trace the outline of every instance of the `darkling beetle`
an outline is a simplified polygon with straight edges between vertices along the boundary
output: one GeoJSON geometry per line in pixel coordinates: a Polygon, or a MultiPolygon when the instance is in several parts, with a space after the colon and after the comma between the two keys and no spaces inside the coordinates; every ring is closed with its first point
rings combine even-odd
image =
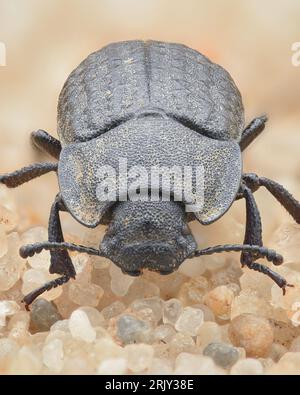
{"type": "Polygon", "coordinates": [[[282,256],[263,246],[260,215],[253,194],[262,185],[283,205],[296,222],[300,224],[300,204],[279,184],[269,179],[252,174],[243,174],[241,153],[264,129],[267,118],[263,116],[256,118],[244,129],[244,112],[240,93],[228,72],[196,51],[180,44],[151,41],[128,41],[111,44],[87,57],[69,76],[60,94],[58,108],[58,132],[60,142],[41,129],[31,134],[35,145],[57,159],[59,163],[37,163],[0,177],[0,182],[12,188],[52,171],[57,172],[60,190],[52,206],[49,221],[49,238],[47,242],[21,246],[20,255],[25,258],[46,249],[51,253],[50,272],[62,275],[26,296],[24,300],[26,307],[44,292],[65,283],[76,274],[67,250],[83,252],[109,258],[127,274],[137,276],[146,268],[165,274],[173,272],[186,258],[230,251],[241,251],[241,265],[270,276],[285,293],[286,280],[266,266],[255,261],[263,257],[277,266],[283,262],[282,256]],[[148,167],[154,164],[169,166],[176,164],[183,165],[197,163],[202,164],[205,170],[204,205],[199,212],[186,213],[184,202],[168,201],[133,201],[101,202],[95,197],[97,166],[107,164],[117,167],[117,157],[126,157],[130,166],[141,164],[148,167]],[[246,226],[243,244],[221,245],[199,250],[189,229],[188,222],[195,219],[204,225],[214,222],[226,212],[234,201],[243,198],[246,203],[246,226]],[[84,226],[95,227],[100,224],[107,224],[108,228],[99,250],[70,243],[64,241],[59,215],[59,211],[67,211],[84,226]]]}

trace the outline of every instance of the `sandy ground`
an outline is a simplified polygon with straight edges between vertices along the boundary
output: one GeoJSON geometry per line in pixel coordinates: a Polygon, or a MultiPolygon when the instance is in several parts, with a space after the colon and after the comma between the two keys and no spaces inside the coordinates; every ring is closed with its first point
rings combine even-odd
{"type": "MultiPolygon", "coordinates": [[[[22,240],[34,240],[45,235],[50,206],[57,192],[56,175],[50,174],[14,190],[0,189],[1,217],[1,265],[0,314],[4,321],[0,329],[0,368],[3,373],[21,372],[52,373],[57,365],[60,373],[105,373],[108,366],[117,366],[116,373],[156,372],[167,372],[206,374],[211,373],[300,373],[298,317],[300,298],[300,268],[299,264],[300,228],[266,190],[259,190],[255,195],[262,215],[265,245],[274,248],[286,258],[286,263],[277,269],[296,285],[283,297],[274,284],[260,274],[239,270],[239,258],[236,254],[200,259],[198,266],[183,265],[181,271],[167,280],[149,273],[133,282],[119,273],[109,262],[88,260],[74,254],[80,274],[78,281],[45,296],[59,311],[57,328],[34,328],[35,318],[26,313],[20,303],[23,293],[48,278],[46,268],[49,258],[46,254],[26,263],[18,260],[16,250],[22,240]],[[245,345],[241,339],[246,335],[240,327],[235,332],[235,318],[245,313],[253,315],[246,319],[263,320],[252,324],[258,325],[262,334],[272,332],[271,343],[257,335],[257,344],[245,345]],[[178,300],[178,317],[192,307],[194,311],[196,333],[165,317],[170,297],[178,300]],[[234,355],[233,349],[239,351],[238,360],[232,365],[221,366],[210,359],[213,351],[203,352],[212,341],[232,346],[226,355],[234,355]],[[128,339],[120,329],[125,315],[141,321],[138,340],[133,335],[128,339]],[[91,335],[87,339],[75,330],[82,325],[91,335]],[[140,300],[155,298],[146,309],[140,300]],[[145,355],[145,365],[138,360],[136,354],[145,355]],[[82,291],[87,283],[90,290],[88,295],[82,291]],[[29,356],[33,363],[28,365],[23,362],[29,356]],[[77,315],[70,315],[79,309],[85,313],[77,315]],[[118,301],[108,312],[104,309],[118,301]],[[100,350],[106,344],[107,355],[100,350]],[[13,273],[10,278],[6,280],[5,273],[13,273]],[[154,305],[159,307],[156,315],[154,305]]],[[[181,42],[202,52],[225,67],[232,75],[242,94],[247,122],[257,115],[268,113],[269,120],[265,131],[244,154],[244,169],[273,179],[281,183],[296,197],[300,198],[299,113],[300,68],[292,65],[292,44],[300,39],[299,25],[300,7],[297,1],[260,2],[253,1],[247,5],[237,1],[174,1],[89,1],[47,1],[16,1],[0,0],[0,40],[6,45],[6,67],[0,66],[1,91],[0,96],[0,172],[8,172],[38,160],[47,159],[30,146],[29,137],[31,131],[42,128],[56,136],[56,105],[59,92],[70,71],[89,53],[112,41],[140,38],[181,42]]],[[[242,242],[245,222],[244,202],[238,201],[222,219],[207,228],[193,222],[191,227],[200,246],[242,242]]],[[[63,226],[69,241],[98,241],[103,233],[102,228],[93,236],[67,215],[62,214],[63,226]]]]}

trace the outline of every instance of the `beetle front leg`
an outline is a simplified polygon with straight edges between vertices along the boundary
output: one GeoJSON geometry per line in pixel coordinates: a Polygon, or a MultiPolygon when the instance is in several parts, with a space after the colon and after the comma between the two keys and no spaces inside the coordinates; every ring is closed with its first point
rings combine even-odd
{"type": "Polygon", "coordinates": [[[245,173],[242,177],[244,182],[253,192],[257,190],[261,186],[265,187],[281,204],[285,208],[298,224],[300,224],[300,203],[281,185],[274,181],[264,177],[260,177],[253,173],[245,173]]]}
{"type": "MultiPolygon", "coordinates": [[[[25,296],[23,300],[26,304],[26,308],[40,295],[44,292],[63,284],[69,281],[70,278],[75,278],[76,274],[73,264],[69,255],[65,248],[60,250],[50,250],[51,262],[49,272],[53,274],[56,273],[63,276],[47,283],[43,286],[25,296]]],[[[49,242],[55,242],[64,243],[64,239],[59,216],[59,211],[65,211],[66,209],[63,203],[60,195],[58,194],[56,197],[51,209],[49,221],[48,233],[49,237],[49,242]]],[[[23,252],[25,256],[26,246],[23,252]]]]}
{"type": "Polygon", "coordinates": [[[249,262],[251,263],[247,263],[247,267],[250,269],[260,272],[266,275],[272,279],[282,290],[283,291],[283,295],[285,295],[286,291],[286,287],[293,287],[293,285],[287,283],[286,279],[279,274],[275,272],[268,267],[262,264],[254,262],[249,262]]]}
{"type": "Polygon", "coordinates": [[[283,257],[275,252],[275,251],[262,246],[257,245],[237,244],[230,244],[228,245],[219,245],[195,251],[193,256],[211,255],[215,253],[230,252],[236,251],[236,252],[240,251],[244,253],[248,253],[249,257],[245,263],[249,269],[252,269],[258,271],[267,275],[283,290],[283,294],[285,294],[285,288],[288,286],[294,286],[287,283],[287,281],[279,274],[273,271],[266,266],[252,261],[254,256],[258,259],[260,258],[264,258],[271,262],[275,265],[279,265],[283,263],[283,257]]]}
{"type": "MultiPolygon", "coordinates": [[[[241,188],[242,194],[245,199],[246,203],[246,227],[245,231],[244,244],[263,246],[262,236],[262,232],[261,217],[251,190],[246,186],[242,184],[241,188]]],[[[252,264],[257,258],[257,254],[253,254],[246,252],[242,252],[240,259],[242,266],[252,264]]]]}
{"type": "Polygon", "coordinates": [[[71,277],[67,276],[62,276],[58,278],[53,280],[46,283],[41,287],[36,289],[25,296],[22,301],[25,305],[26,310],[29,311],[29,307],[33,302],[36,298],[45,292],[62,285],[69,281],[71,277]]]}
{"type": "MultiPolygon", "coordinates": [[[[66,211],[66,209],[60,194],[58,194],[51,208],[48,230],[48,242],[64,242],[64,240],[59,213],[61,211],[66,211]]],[[[50,274],[60,274],[69,276],[71,278],[75,278],[76,274],[71,258],[66,250],[57,250],[55,251],[50,251],[51,257],[51,264],[49,270],[50,274]]]]}

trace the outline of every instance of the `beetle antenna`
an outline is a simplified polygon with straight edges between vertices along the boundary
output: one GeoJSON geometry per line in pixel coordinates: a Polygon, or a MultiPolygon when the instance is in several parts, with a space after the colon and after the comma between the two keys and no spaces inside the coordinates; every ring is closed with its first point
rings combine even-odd
{"type": "Polygon", "coordinates": [[[270,261],[275,265],[280,265],[283,261],[283,257],[279,254],[277,254],[274,250],[270,249],[260,246],[244,244],[245,245],[237,244],[229,244],[225,245],[219,245],[200,250],[195,251],[192,257],[194,256],[211,255],[215,253],[230,252],[237,252],[239,251],[255,253],[259,256],[256,258],[265,258],[270,261]]]}
{"type": "Polygon", "coordinates": [[[20,248],[20,256],[23,258],[27,258],[40,253],[44,250],[65,250],[76,251],[82,253],[86,253],[90,255],[104,256],[101,250],[98,250],[91,247],[87,247],[66,242],[40,242],[42,243],[37,243],[25,245],[20,248]]]}

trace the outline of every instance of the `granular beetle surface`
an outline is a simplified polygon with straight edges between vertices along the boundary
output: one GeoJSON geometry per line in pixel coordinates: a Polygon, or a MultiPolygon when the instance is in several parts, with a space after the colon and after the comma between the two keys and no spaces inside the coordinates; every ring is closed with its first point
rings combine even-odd
{"type": "Polygon", "coordinates": [[[186,258],[230,251],[241,251],[241,264],[270,276],[285,292],[286,280],[266,266],[255,261],[262,257],[277,265],[283,262],[282,256],[263,246],[260,215],[253,194],[262,185],[283,205],[296,221],[300,224],[300,204],[292,195],[276,182],[252,173],[242,173],[242,152],[263,130],[267,119],[264,115],[255,119],[244,128],[244,111],[240,93],[228,72],[198,52],[181,44],[152,41],[129,41],[111,44],[90,55],[70,74],[60,94],[58,108],[58,141],[42,129],[32,133],[33,143],[57,159],[57,163],[37,163],[0,177],[0,181],[9,187],[15,187],[51,171],[57,172],[60,190],[51,208],[48,241],[24,246],[20,249],[21,256],[25,258],[46,249],[51,253],[50,273],[57,273],[62,275],[26,296],[24,300],[27,306],[45,291],[65,283],[77,275],[67,250],[73,250],[109,258],[127,274],[140,275],[145,268],[167,274],[175,271],[186,258]],[[119,161],[126,161],[126,169],[135,169],[140,165],[148,175],[155,168],[181,169],[192,168],[202,169],[202,189],[197,188],[197,180],[191,176],[191,194],[186,194],[186,184],[171,182],[168,200],[164,198],[163,184],[158,185],[158,199],[143,199],[128,199],[129,189],[125,189],[127,200],[121,192],[124,180],[119,161]],[[245,199],[246,207],[245,237],[242,244],[226,244],[199,250],[187,223],[195,219],[205,226],[219,219],[237,199],[245,199]],[[66,211],[85,227],[95,227],[101,223],[109,226],[98,250],[64,241],[59,215],[59,211],[66,211]],[[116,198],[99,199],[98,187],[103,175],[99,175],[99,169],[114,169],[116,198]],[[194,210],[187,209],[192,203],[194,210]]]}

